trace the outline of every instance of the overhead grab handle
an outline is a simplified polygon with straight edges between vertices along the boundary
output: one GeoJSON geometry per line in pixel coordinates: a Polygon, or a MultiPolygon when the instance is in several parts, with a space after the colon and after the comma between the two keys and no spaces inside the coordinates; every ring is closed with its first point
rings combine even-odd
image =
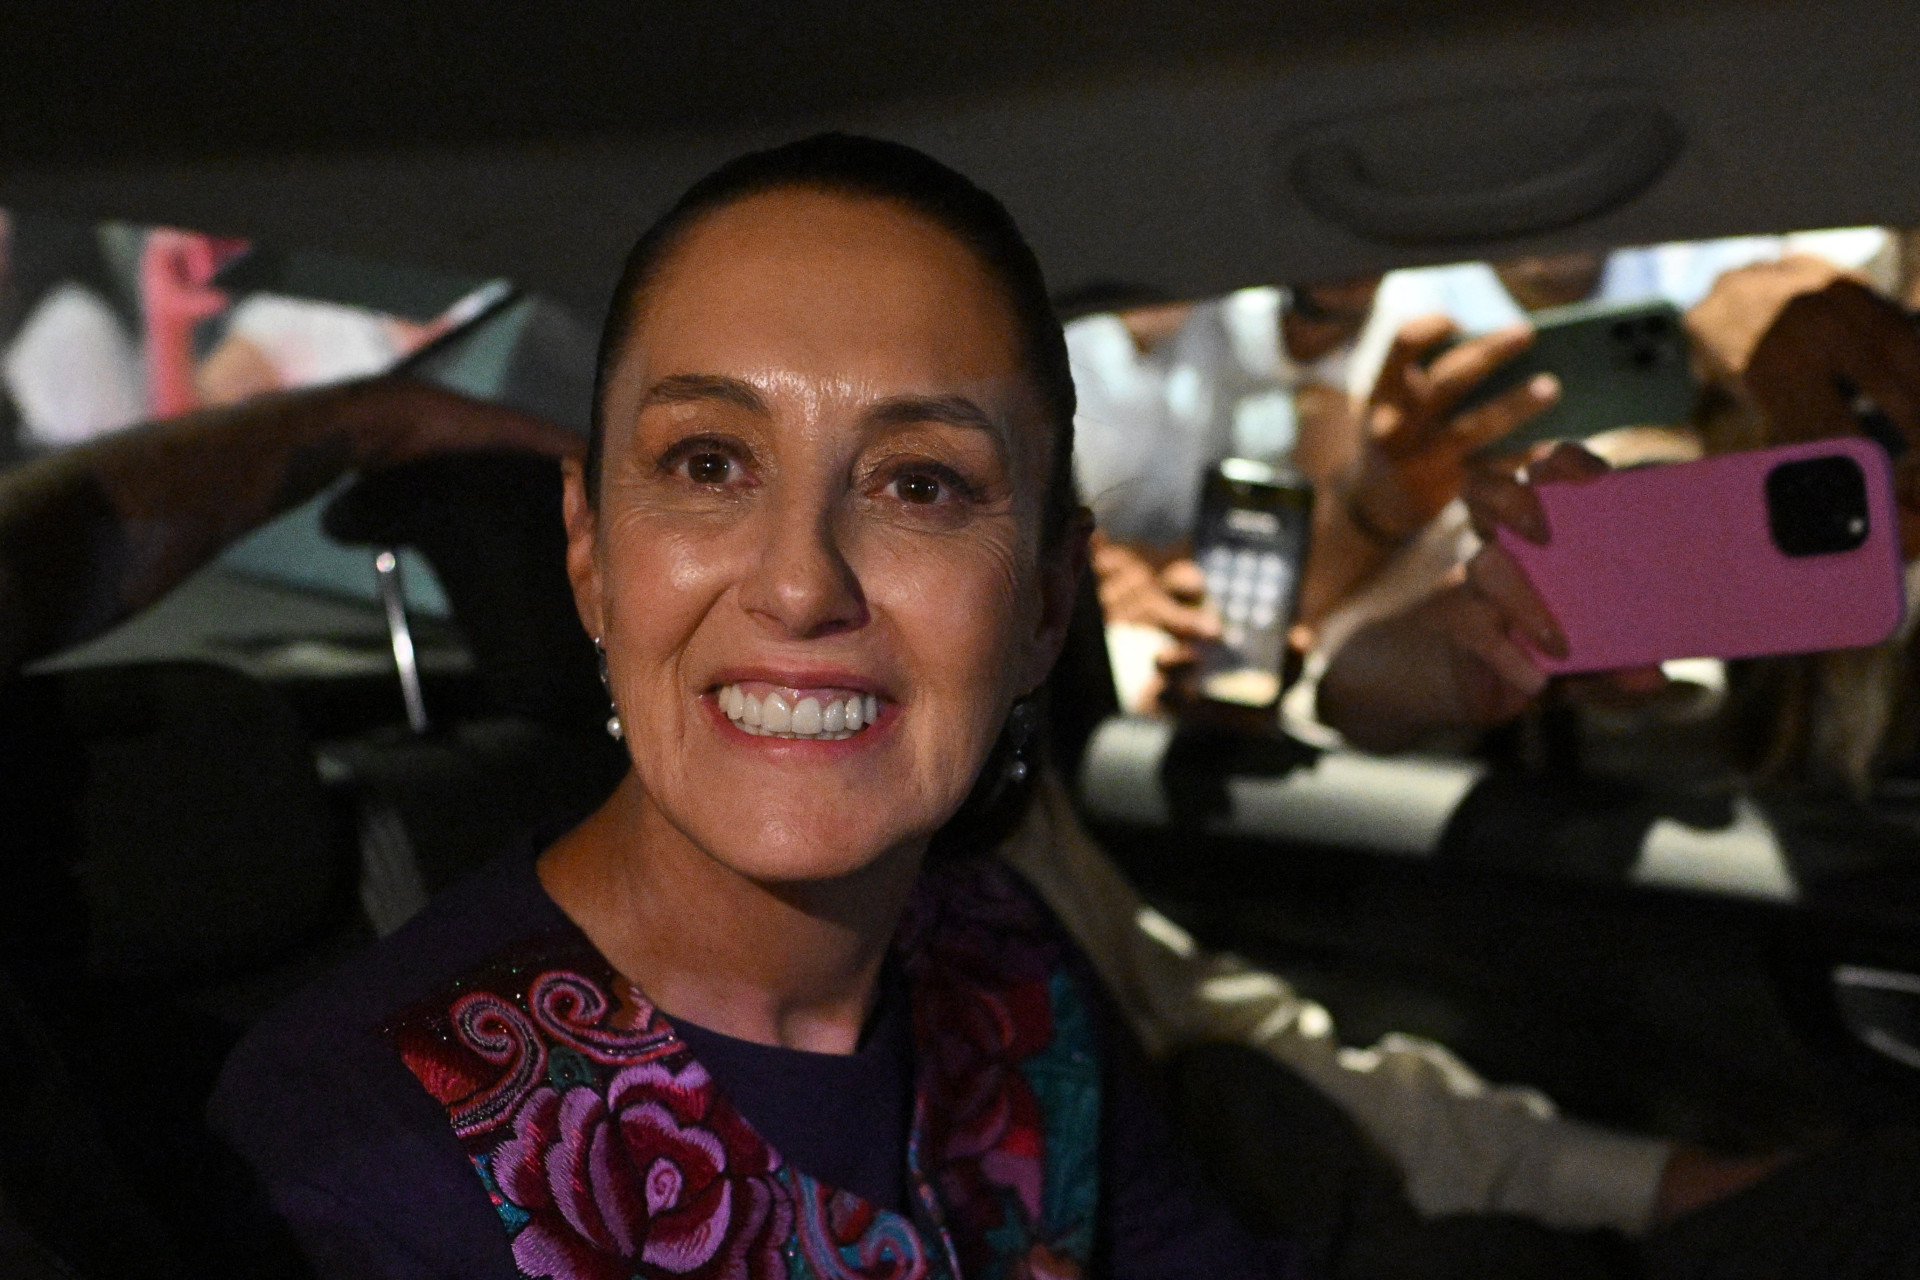
{"type": "Polygon", "coordinates": [[[1564,227],[1618,207],[1643,192],[1669,168],[1682,148],[1683,131],[1663,109],[1650,103],[1600,105],[1564,163],[1509,184],[1474,190],[1408,190],[1391,185],[1371,171],[1359,145],[1345,137],[1307,146],[1296,155],[1288,174],[1298,198],[1318,215],[1365,239],[1402,246],[1436,246],[1522,236],[1564,227]]]}

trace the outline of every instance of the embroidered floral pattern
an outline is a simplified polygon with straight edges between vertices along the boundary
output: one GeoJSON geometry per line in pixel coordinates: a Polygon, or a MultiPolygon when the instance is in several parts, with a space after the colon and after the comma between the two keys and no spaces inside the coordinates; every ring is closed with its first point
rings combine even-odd
{"type": "Polygon", "coordinates": [[[785,1274],[780,1249],[790,1229],[768,1179],[779,1159],[718,1095],[700,1065],[681,1054],[680,1066],[661,1061],[627,1068],[614,1075],[604,1094],[592,1087],[538,1088],[525,1098],[515,1115],[512,1136],[494,1150],[490,1170],[504,1199],[530,1216],[512,1240],[516,1263],[527,1275],[625,1280],[643,1265],[674,1276],[705,1274],[768,1277],[785,1274]]]}
{"type": "Polygon", "coordinates": [[[899,944],[912,992],[917,1064],[915,1114],[908,1155],[913,1216],[892,1214],[790,1167],[741,1117],[657,1010],[617,978],[577,932],[533,941],[497,959],[386,1029],[410,1070],[445,1109],[510,1235],[516,1265],[525,1276],[569,1280],[692,1279],[1044,1280],[1080,1276],[1091,1248],[1099,1078],[1090,1029],[1050,920],[1008,870],[983,860],[929,871],[902,925],[899,944]]]}

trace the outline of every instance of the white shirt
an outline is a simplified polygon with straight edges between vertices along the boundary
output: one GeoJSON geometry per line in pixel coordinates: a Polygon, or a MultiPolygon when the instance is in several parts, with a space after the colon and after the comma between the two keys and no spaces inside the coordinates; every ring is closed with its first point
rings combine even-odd
{"type": "Polygon", "coordinates": [[[260,350],[275,367],[281,386],[292,388],[326,384],[377,374],[389,368],[401,353],[392,322],[374,311],[346,305],[270,294],[254,294],[235,306],[226,333],[242,338],[260,350]]]}
{"type": "Polygon", "coordinates": [[[1227,455],[1279,461],[1291,452],[1297,433],[1293,391],[1308,380],[1342,385],[1344,351],[1304,368],[1285,353],[1281,324],[1286,294],[1278,289],[1254,287],[1198,304],[1181,328],[1154,352],[1141,354],[1119,317],[1107,314],[1084,317],[1065,326],[1079,409],[1076,415],[1076,478],[1102,529],[1118,539],[1165,545],[1191,534],[1203,470],[1227,455]]]}
{"type": "Polygon", "coordinates": [[[0,362],[0,375],[18,412],[29,443],[42,448],[68,447],[136,423],[145,417],[144,375],[139,353],[111,307],[93,291],[74,283],[59,284],[33,309],[0,362]]]}

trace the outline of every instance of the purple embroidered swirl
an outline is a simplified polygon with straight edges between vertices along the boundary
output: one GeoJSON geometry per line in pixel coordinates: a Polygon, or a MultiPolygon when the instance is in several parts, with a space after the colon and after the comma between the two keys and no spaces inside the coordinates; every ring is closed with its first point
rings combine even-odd
{"type": "Polygon", "coordinates": [[[651,1005],[641,1004],[642,1026],[627,1031],[601,1025],[614,1008],[602,987],[575,972],[555,970],[542,973],[529,987],[527,1002],[534,1021],[553,1039],[599,1063],[618,1066],[648,1062],[680,1046],[670,1029],[657,1029],[660,1025],[651,1005]]]}
{"type": "Polygon", "coordinates": [[[449,1109],[454,1131],[463,1138],[490,1130],[505,1121],[519,1100],[545,1075],[547,1051],[535,1028],[515,1005],[489,992],[474,992],[457,1000],[449,1012],[454,1032],[462,1043],[490,1063],[507,1067],[505,1074],[491,1087],[449,1109]]]}

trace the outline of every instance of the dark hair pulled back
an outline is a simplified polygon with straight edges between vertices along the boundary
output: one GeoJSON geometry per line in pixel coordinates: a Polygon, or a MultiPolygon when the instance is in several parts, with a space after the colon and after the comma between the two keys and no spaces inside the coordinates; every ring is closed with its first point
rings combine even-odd
{"type": "Polygon", "coordinates": [[[920,151],[896,142],[839,133],[827,133],[734,159],[695,183],[634,244],[614,291],[599,346],[586,477],[589,493],[598,495],[605,426],[604,397],[609,376],[634,327],[647,287],[687,233],[709,214],[760,194],[793,187],[894,202],[928,219],[964,243],[1002,287],[1013,312],[1021,355],[1053,433],[1048,490],[1043,513],[1042,544],[1055,545],[1078,506],[1071,473],[1075,396],[1062,329],[1052,308],[1039,262],[1003,204],[961,174],[920,151]]]}

